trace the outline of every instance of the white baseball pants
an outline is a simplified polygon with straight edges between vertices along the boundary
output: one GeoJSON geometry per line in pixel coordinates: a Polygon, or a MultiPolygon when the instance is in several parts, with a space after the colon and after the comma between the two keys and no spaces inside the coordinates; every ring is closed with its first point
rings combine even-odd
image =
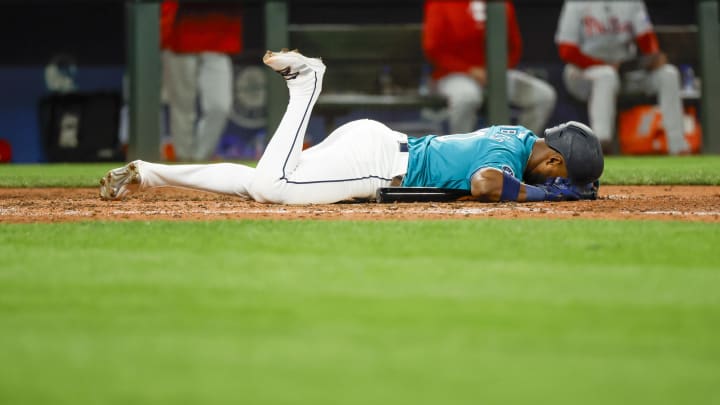
{"type": "Polygon", "coordinates": [[[163,55],[164,83],[170,106],[170,129],[176,156],[180,161],[204,161],[212,158],[228,119],[232,105],[232,63],[229,55],[213,52],[208,52],[187,54],[165,51],[163,55]],[[198,118],[197,109],[198,103],[200,114],[198,118]]]}
{"type": "Polygon", "coordinates": [[[657,94],[659,107],[662,114],[662,120],[667,136],[669,154],[675,154],[687,151],[689,147],[684,137],[682,102],[680,92],[680,83],[679,72],[675,66],[667,64],[651,72],[640,72],[629,79],[633,82],[622,83],[617,70],[610,66],[595,66],[585,69],[581,69],[573,65],[566,65],[563,76],[566,87],[569,93],[580,100],[588,102],[588,113],[591,126],[601,141],[611,141],[615,130],[616,114],[616,99],[622,85],[637,87],[649,95],[657,94]]]}
{"type": "Polygon", "coordinates": [[[360,120],[347,123],[331,133],[323,142],[302,152],[303,140],[312,109],[320,93],[322,82],[322,74],[302,82],[293,80],[288,82],[290,101],[283,117],[256,168],[237,164],[225,163],[202,165],[166,165],[138,161],[141,180],[140,189],[167,186],[180,187],[248,197],[260,202],[291,204],[313,204],[330,203],[357,198],[374,198],[377,188],[390,185],[393,177],[407,172],[408,153],[400,146],[408,141],[406,135],[392,130],[379,122],[368,120],[360,120]]]}
{"type": "MultiPolygon", "coordinates": [[[[548,119],[554,109],[557,97],[554,88],[547,83],[533,76],[518,70],[507,70],[507,84],[508,100],[512,105],[520,108],[519,124],[528,128],[537,134],[542,134],[548,119]]],[[[468,75],[459,73],[454,73],[437,80],[437,91],[448,99],[449,127],[451,133],[468,133],[477,129],[477,110],[481,107],[484,100],[485,89],[478,82],[468,75]]]]}

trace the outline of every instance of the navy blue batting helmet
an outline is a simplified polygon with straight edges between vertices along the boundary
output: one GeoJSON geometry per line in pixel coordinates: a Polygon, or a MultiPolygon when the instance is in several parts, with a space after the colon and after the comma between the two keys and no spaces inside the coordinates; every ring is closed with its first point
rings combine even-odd
{"type": "Polygon", "coordinates": [[[600,178],[604,168],[604,160],[601,145],[591,128],[584,124],[573,120],[555,127],[546,129],[544,135],[546,144],[563,156],[568,172],[568,178],[576,184],[588,184],[600,178]]]}

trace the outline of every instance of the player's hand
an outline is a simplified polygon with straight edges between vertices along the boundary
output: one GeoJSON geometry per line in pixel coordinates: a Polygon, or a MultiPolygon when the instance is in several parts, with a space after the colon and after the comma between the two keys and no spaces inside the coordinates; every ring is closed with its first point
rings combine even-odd
{"type": "Polygon", "coordinates": [[[469,69],[468,74],[482,86],[485,86],[487,83],[487,72],[485,68],[475,66],[469,69]]]}
{"type": "Polygon", "coordinates": [[[599,187],[599,181],[598,181],[581,186],[574,184],[568,179],[560,177],[548,179],[544,184],[536,186],[546,191],[546,199],[552,201],[566,201],[589,200],[594,200],[597,198],[597,194],[599,187]]]}
{"type": "Polygon", "coordinates": [[[583,186],[578,187],[581,200],[596,200],[598,194],[600,183],[598,179],[594,182],[590,183],[583,186]]]}
{"type": "Polygon", "coordinates": [[[663,66],[667,63],[667,57],[665,53],[661,52],[657,52],[655,53],[646,55],[642,57],[641,66],[647,70],[651,71],[663,66]]]}

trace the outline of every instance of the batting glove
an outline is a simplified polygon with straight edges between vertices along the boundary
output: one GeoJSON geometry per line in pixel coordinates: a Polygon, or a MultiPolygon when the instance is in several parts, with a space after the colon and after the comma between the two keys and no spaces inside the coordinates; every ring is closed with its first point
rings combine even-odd
{"type": "Polygon", "coordinates": [[[574,184],[568,179],[559,177],[548,179],[544,184],[536,186],[546,191],[546,200],[551,201],[566,201],[589,200],[593,200],[597,199],[597,194],[599,187],[599,181],[597,181],[581,186],[574,184]]]}

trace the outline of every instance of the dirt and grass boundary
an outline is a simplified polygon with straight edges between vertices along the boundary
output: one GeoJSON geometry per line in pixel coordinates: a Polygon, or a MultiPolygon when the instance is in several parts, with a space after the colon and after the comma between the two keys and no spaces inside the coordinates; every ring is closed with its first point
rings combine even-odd
{"type": "Polygon", "coordinates": [[[382,204],[372,203],[350,203],[293,206],[257,203],[237,197],[177,189],[158,189],[137,194],[126,201],[103,201],[99,199],[97,188],[0,188],[0,222],[7,223],[138,220],[142,221],[163,220],[285,219],[351,220],[475,219],[480,218],[575,218],[621,220],[656,220],[720,222],[720,186],[603,186],[598,200],[554,203],[498,203],[492,204],[471,202],[382,204]]]}

